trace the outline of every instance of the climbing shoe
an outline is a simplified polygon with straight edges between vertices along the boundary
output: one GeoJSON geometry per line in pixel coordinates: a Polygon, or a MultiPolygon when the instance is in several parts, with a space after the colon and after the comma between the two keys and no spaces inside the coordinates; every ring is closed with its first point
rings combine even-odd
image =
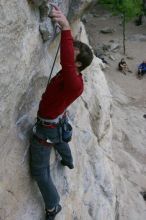
{"type": "Polygon", "coordinates": [[[55,209],[52,211],[50,211],[46,210],[46,220],[54,220],[56,215],[60,212],[62,208],[61,205],[57,204],[59,205],[55,206],[55,209]]]}
{"type": "Polygon", "coordinates": [[[61,164],[64,166],[66,166],[70,169],[73,169],[74,167],[75,166],[71,163],[68,163],[63,160],[61,160],[61,164]]]}

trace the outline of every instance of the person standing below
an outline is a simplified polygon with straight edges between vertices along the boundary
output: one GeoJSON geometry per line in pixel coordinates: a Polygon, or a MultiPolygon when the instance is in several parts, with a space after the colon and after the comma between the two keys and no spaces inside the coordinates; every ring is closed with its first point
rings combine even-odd
{"type": "Polygon", "coordinates": [[[138,67],[138,72],[137,76],[139,79],[143,79],[141,78],[145,75],[143,74],[146,74],[146,60],[144,60],[138,67]]]}
{"type": "Polygon", "coordinates": [[[68,141],[64,135],[65,129],[69,127],[69,131],[71,130],[65,114],[67,107],[72,103],[82,94],[83,90],[83,81],[81,71],[91,64],[93,58],[93,54],[89,46],[79,41],[74,41],[71,35],[71,31],[69,23],[67,19],[62,12],[58,7],[53,5],[51,16],[52,20],[60,25],[61,29],[60,56],[61,64],[62,68],[55,77],[52,78],[50,83],[48,84],[40,102],[37,117],[37,121],[33,130],[33,134],[30,143],[30,165],[31,173],[37,183],[45,203],[46,216],[46,220],[51,220],[55,219],[56,214],[60,212],[62,208],[60,204],[60,198],[56,188],[51,178],[50,173],[50,153],[53,146],[58,153],[59,153],[62,159],[61,161],[61,165],[66,166],[71,169],[75,168],[74,167],[73,162],[73,158],[71,152],[68,141]]]}

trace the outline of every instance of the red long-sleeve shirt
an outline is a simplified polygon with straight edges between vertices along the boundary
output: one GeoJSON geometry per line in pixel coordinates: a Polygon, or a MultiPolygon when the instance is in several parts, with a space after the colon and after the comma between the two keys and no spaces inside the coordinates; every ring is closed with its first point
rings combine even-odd
{"type": "Polygon", "coordinates": [[[74,54],[73,39],[71,35],[71,31],[69,30],[65,30],[61,32],[61,33],[60,56],[62,69],[60,71],[56,76],[52,78],[50,83],[47,87],[43,95],[39,105],[38,116],[42,117],[43,118],[53,119],[64,112],[66,108],[80,96],[83,91],[83,81],[82,76],[81,74],[77,75],[77,70],[75,65],[74,54]]]}

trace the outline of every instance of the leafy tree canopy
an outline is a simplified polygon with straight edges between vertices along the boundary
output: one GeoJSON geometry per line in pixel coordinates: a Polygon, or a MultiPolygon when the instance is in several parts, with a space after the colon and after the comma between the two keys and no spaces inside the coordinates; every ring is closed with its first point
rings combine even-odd
{"type": "Polygon", "coordinates": [[[128,20],[136,16],[141,14],[142,10],[142,8],[143,0],[99,0],[98,2],[107,6],[115,13],[115,12],[117,13],[124,14],[124,15],[126,18],[128,20]]]}

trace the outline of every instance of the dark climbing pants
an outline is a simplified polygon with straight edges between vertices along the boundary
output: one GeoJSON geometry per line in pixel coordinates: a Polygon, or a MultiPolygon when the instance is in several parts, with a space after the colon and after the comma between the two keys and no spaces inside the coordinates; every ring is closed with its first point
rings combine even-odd
{"type": "MultiPolygon", "coordinates": [[[[32,136],[30,143],[30,167],[32,176],[33,176],[37,183],[44,200],[45,204],[45,208],[50,209],[51,209],[59,203],[60,199],[59,195],[50,175],[50,155],[52,147],[44,144],[40,144],[39,141],[32,136]]],[[[36,124],[36,134],[43,139],[49,138],[54,144],[54,147],[60,155],[65,162],[69,163],[69,164],[73,162],[73,161],[70,148],[67,142],[60,142],[59,132],[57,127],[55,128],[47,128],[42,126],[38,124],[36,124]]]]}

